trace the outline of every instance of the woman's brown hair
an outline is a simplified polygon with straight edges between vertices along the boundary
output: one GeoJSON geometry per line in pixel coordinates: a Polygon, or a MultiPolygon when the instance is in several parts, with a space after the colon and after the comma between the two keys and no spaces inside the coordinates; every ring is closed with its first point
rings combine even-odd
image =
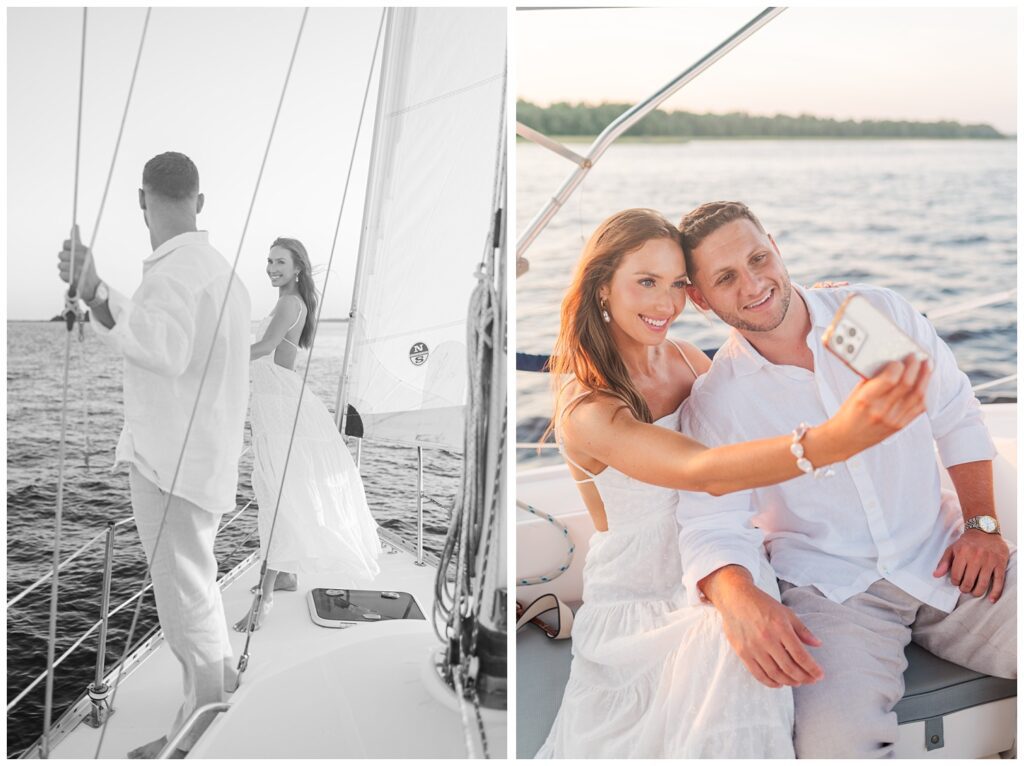
{"type": "Polygon", "coordinates": [[[607,390],[620,398],[639,421],[653,422],[649,407],[634,385],[609,332],[608,324],[603,319],[599,291],[610,282],[624,256],[640,248],[648,241],[665,238],[679,243],[679,231],[658,212],[650,209],[634,208],[614,214],[599,225],[585,246],[569,288],[561,304],[559,333],[554,346],[549,366],[555,390],[554,415],[542,440],[553,430],[558,419],[563,376],[571,374],[588,391],[607,390]]]}

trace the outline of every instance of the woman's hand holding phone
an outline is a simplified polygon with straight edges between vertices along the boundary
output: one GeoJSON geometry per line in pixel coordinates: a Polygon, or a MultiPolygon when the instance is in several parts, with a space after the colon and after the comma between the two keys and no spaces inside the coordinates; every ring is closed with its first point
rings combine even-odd
{"type": "Polygon", "coordinates": [[[849,450],[849,457],[882,441],[906,426],[926,411],[925,399],[931,374],[931,362],[914,354],[910,354],[902,360],[889,363],[873,377],[859,383],[837,412],[822,428],[829,428],[830,436],[849,450]]]}

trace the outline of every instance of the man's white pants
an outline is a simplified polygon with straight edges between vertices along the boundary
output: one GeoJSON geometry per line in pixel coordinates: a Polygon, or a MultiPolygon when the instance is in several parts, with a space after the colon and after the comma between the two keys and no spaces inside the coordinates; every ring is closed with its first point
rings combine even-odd
{"type": "MultiPolygon", "coordinates": [[[[176,496],[171,496],[162,533],[159,529],[169,495],[140,474],[133,464],[131,469],[130,482],[133,512],[140,539],[151,567],[151,575],[159,620],[167,644],[182,666],[185,699],[167,736],[173,736],[196,708],[206,704],[225,701],[225,684],[234,678],[232,656],[220,590],[216,582],[217,566],[213,546],[220,517],[176,496]]],[[[178,747],[189,751],[214,714],[210,713],[178,747]]]]}
{"type": "Polygon", "coordinates": [[[822,642],[822,647],[809,650],[824,670],[826,678],[816,683],[793,688],[796,713],[795,742],[797,758],[850,758],[891,757],[898,734],[897,715],[893,710],[904,694],[905,647],[912,639],[932,654],[975,671],[1003,678],[1016,678],[1017,620],[1016,553],[1012,548],[1003,593],[997,603],[962,593],[953,611],[948,614],[920,602],[885,579],[878,580],[868,590],[837,604],[812,586],[796,587],[781,581],[782,600],[822,642]]]}

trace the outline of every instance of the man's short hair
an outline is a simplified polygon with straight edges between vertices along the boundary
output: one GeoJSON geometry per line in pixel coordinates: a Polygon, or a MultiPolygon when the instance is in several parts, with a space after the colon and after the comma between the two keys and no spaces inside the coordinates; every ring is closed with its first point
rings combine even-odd
{"type": "Polygon", "coordinates": [[[696,271],[692,256],[693,252],[705,238],[724,225],[743,218],[751,221],[763,234],[766,231],[758,219],[744,203],[732,201],[718,201],[705,203],[686,214],[680,222],[681,240],[688,277],[691,281],[696,271]]]}
{"type": "Polygon", "coordinates": [[[183,200],[195,196],[199,189],[199,181],[198,170],[190,158],[180,152],[166,152],[152,158],[146,163],[143,173],[143,188],[165,198],[176,200],[183,200]]]}

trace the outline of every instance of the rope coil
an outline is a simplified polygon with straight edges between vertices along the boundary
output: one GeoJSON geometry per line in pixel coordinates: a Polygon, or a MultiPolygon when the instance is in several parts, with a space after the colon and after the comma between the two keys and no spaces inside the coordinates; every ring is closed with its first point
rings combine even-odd
{"type": "Polygon", "coordinates": [[[567,544],[568,549],[564,562],[554,570],[539,576],[517,578],[517,585],[523,586],[547,583],[559,577],[567,571],[571,565],[574,557],[575,547],[568,528],[550,514],[539,510],[533,506],[522,501],[516,500],[516,507],[547,521],[560,531],[567,544]]]}

